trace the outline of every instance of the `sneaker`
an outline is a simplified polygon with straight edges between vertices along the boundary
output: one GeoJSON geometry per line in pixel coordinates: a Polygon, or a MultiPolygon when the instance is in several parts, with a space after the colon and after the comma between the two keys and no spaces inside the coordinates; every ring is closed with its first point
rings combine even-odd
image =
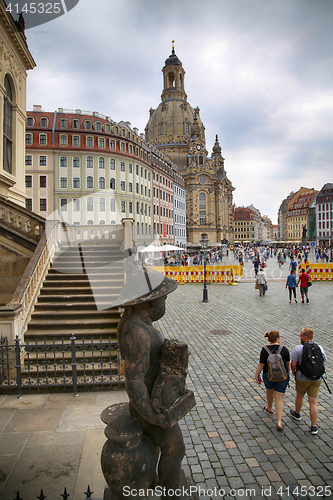
{"type": "Polygon", "coordinates": [[[292,418],[298,421],[302,420],[301,419],[300,413],[299,415],[295,410],[290,409],[290,414],[292,418]]]}
{"type": "Polygon", "coordinates": [[[307,297],[306,302],[309,303],[309,299],[307,297]]]}
{"type": "Polygon", "coordinates": [[[316,426],[311,426],[310,430],[311,434],[315,435],[318,434],[318,430],[316,426]]]}

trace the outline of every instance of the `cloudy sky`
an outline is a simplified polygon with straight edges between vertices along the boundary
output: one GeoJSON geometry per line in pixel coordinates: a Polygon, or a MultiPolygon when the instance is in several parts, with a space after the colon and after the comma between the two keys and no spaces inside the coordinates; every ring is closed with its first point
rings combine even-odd
{"type": "Polygon", "coordinates": [[[207,148],[210,153],[217,133],[221,145],[228,177],[235,187],[234,200],[237,206],[253,204],[276,224],[278,207],[287,195],[303,186],[319,190],[325,182],[333,182],[333,0],[80,0],[76,7],[60,18],[26,31],[28,45],[38,66],[28,74],[27,110],[40,103],[45,111],[53,111],[60,107],[101,112],[116,121],[129,121],[143,133],[149,114],[149,108],[158,106],[162,89],[162,67],[171,50],[171,41],[175,39],[175,49],[186,71],[185,84],[189,104],[200,107],[200,114],[206,129],[207,148]]]}

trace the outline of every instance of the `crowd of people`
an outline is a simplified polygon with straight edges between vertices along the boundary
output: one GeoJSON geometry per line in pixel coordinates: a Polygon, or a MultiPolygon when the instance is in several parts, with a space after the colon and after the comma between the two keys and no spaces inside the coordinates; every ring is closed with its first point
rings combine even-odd
{"type": "MultiPolygon", "coordinates": [[[[235,265],[241,265],[249,261],[253,263],[255,275],[259,272],[260,267],[266,268],[267,260],[273,258],[277,261],[279,268],[291,261],[305,263],[309,260],[310,246],[304,246],[287,245],[283,247],[272,245],[256,246],[258,245],[239,245],[223,249],[219,247],[208,249],[205,253],[201,250],[188,252],[177,252],[165,254],[161,251],[160,254],[155,254],[154,257],[148,255],[145,258],[146,265],[185,266],[199,266],[204,265],[204,253],[206,256],[206,265],[224,265],[233,257],[235,265]]],[[[324,263],[330,261],[330,250],[323,246],[319,246],[314,249],[315,258],[317,263],[324,263]]]]}

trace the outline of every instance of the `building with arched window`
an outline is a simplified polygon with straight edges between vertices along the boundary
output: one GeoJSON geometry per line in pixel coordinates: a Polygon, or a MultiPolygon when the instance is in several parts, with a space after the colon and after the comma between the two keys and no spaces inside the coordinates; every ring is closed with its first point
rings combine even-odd
{"type": "Polygon", "coordinates": [[[74,110],[65,110],[60,108],[55,112],[44,112],[41,106],[34,106],[33,111],[28,111],[26,138],[25,176],[26,180],[27,207],[45,217],[61,218],[64,222],[76,225],[97,224],[119,224],[123,218],[132,218],[140,224],[140,233],[134,236],[137,243],[150,243],[153,239],[152,169],[149,149],[145,140],[131,129],[129,122],[116,123],[108,117],[96,112],[82,112],[78,109],[74,110]],[[137,203],[147,209],[139,212],[135,210],[137,203]],[[133,189],[136,184],[140,186],[140,190],[133,189]]]}
{"type": "Polygon", "coordinates": [[[27,71],[35,67],[35,63],[27,45],[24,29],[24,22],[21,15],[16,22],[7,8],[6,2],[0,0],[0,154],[0,260],[1,264],[0,269],[1,282],[0,293],[0,309],[1,335],[10,339],[15,340],[14,325],[22,325],[22,308],[10,306],[10,302],[33,253],[39,242],[44,230],[44,219],[25,209],[25,167],[24,163],[25,149],[24,139],[26,123],[26,85],[27,71]]]}
{"type": "Polygon", "coordinates": [[[223,158],[217,135],[211,157],[206,149],[205,128],[200,117],[200,111],[198,107],[194,108],[188,103],[184,85],[185,71],[173,47],[171,55],[165,60],[165,64],[162,70],[163,76],[163,89],[159,106],[155,109],[150,109],[148,122],[145,129],[146,139],[154,146],[164,153],[177,167],[185,182],[186,200],[187,242],[198,243],[205,232],[210,243],[233,242],[234,237],[233,228],[233,187],[226,175],[223,158]]]}
{"type": "Polygon", "coordinates": [[[0,7],[1,28],[0,59],[0,128],[1,136],[0,159],[0,195],[13,202],[25,207],[24,159],[24,143],[21,139],[25,135],[26,115],[26,86],[27,70],[35,68],[35,63],[26,43],[23,18],[16,22],[6,9],[6,3],[1,0],[0,7]]]}

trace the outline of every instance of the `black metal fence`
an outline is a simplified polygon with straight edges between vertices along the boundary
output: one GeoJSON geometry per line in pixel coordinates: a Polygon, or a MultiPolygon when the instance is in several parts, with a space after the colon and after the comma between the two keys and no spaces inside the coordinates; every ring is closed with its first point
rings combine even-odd
{"type": "MultiPolygon", "coordinates": [[[[92,497],[93,491],[90,490],[89,484],[86,492],[84,492],[85,498],[85,500],[90,499],[92,500],[92,497]]],[[[70,495],[67,491],[66,486],[63,493],[59,495],[59,499],[61,497],[62,499],[67,500],[70,496],[70,495]]],[[[46,494],[45,496],[42,488],[39,495],[40,496],[36,496],[36,499],[40,500],[44,500],[47,498],[46,494]]],[[[14,500],[28,500],[20,496],[20,492],[18,491],[16,496],[14,500]]]]}
{"type": "Polygon", "coordinates": [[[92,337],[88,340],[83,338],[78,341],[73,334],[70,339],[54,337],[32,342],[27,341],[23,342],[17,337],[13,343],[8,342],[7,338],[1,336],[0,343],[0,390],[17,390],[19,395],[27,391],[46,389],[63,389],[72,388],[73,392],[77,393],[79,387],[83,389],[91,388],[106,388],[112,386],[123,386],[125,380],[121,372],[121,360],[117,342],[109,337],[108,340],[92,337]]]}

